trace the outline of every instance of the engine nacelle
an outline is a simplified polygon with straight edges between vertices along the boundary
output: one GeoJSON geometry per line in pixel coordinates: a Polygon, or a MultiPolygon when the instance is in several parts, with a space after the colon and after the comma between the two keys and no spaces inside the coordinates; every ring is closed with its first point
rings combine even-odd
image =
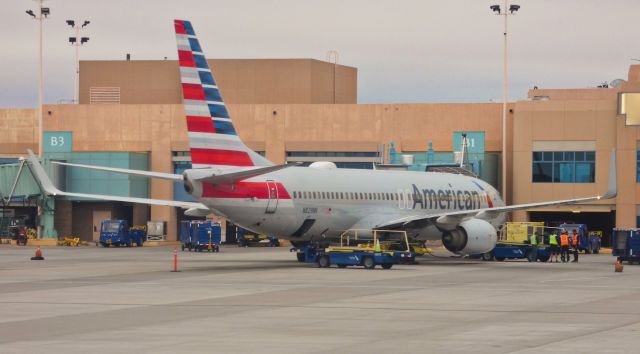
{"type": "Polygon", "coordinates": [[[497,233],[494,227],[486,221],[474,218],[465,221],[459,224],[456,229],[444,232],[442,238],[443,244],[446,249],[453,253],[462,255],[475,254],[479,254],[491,251],[494,248],[497,241],[497,233]]]}
{"type": "Polygon", "coordinates": [[[202,182],[197,181],[194,179],[200,178],[203,173],[197,170],[186,170],[183,174],[183,183],[185,191],[196,198],[202,197],[203,186],[202,188],[202,182]]]}

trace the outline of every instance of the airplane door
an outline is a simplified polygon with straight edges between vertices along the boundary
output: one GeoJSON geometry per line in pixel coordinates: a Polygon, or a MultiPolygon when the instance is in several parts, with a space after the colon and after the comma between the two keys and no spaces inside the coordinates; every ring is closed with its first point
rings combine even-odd
{"type": "Polygon", "coordinates": [[[268,193],[268,197],[267,206],[265,212],[265,213],[269,214],[273,214],[276,211],[278,203],[278,192],[276,182],[272,180],[269,180],[265,183],[267,183],[268,193]]]}

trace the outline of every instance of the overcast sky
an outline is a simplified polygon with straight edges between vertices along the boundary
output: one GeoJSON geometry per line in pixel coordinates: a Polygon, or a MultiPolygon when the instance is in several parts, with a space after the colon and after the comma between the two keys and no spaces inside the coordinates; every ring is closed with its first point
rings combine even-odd
{"type": "MultiPolygon", "coordinates": [[[[45,102],[52,103],[73,98],[74,51],[66,39],[74,33],[65,23],[65,19],[88,20],[92,22],[81,35],[90,37],[89,43],[80,49],[81,60],[103,60],[124,59],[126,53],[132,53],[132,59],[173,59],[177,58],[172,18],[191,19],[207,58],[311,58],[324,60],[328,50],[338,50],[340,64],[358,67],[358,99],[360,103],[488,102],[502,98],[502,17],[493,15],[488,7],[497,0],[386,0],[101,0],[46,0],[52,14],[44,23],[45,102]]],[[[626,79],[629,64],[637,63],[630,58],[640,58],[640,0],[518,0],[521,10],[509,19],[510,99],[526,98],[526,91],[535,85],[544,88],[590,87],[617,78],[626,79]]],[[[0,42],[3,46],[0,62],[0,107],[31,107],[37,105],[37,59],[38,25],[24,12],[37,6],[34,0],[1,0],[0,5],[0,42]]]]}

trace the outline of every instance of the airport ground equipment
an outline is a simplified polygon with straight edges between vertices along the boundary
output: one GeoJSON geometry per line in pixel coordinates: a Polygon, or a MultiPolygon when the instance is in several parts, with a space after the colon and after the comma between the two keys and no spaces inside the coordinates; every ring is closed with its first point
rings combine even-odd
{"type": "Polygon", "coordinates": [[[573,235],[574,230],[577,232],[579,240],[578,245],[579,251],[587,254],[591,253],[595,253],[599,252],[599,243],[598,248],[594,250],[592,243],[590,239],[588,228],[586,224],[562,224],[558,227],[565,230],[569,236],[573,235]]]}
{"type": "Polygon", "coordinates": [[[603,231],[589,231],[588,236],[589,241],[591,248],[591,252],[595,254],[599,253],[601,248],[603,233],[603,231]]]}
{"type": "Polygon", "coordinates": [[[181,248],[183,252],[186,249],[190,251],[192,249],[191,232],[191,222],[193,221],[188,220],[184,220],[180,222],[179,233],[179,239],[181,243],[181,248]]]}
{"type": "Polygon", "coordinates": [[[221,227],[219,223],[210,221],[193,221],[190,229],[191,237],[191,248],[195,251],[200,252],[204,251],[215,252],[219,252],[221,240],[221,227]]]}
{"type": "Polygon", "coordinates": [[[297,252],[298,261],[309,263],[317,263],[319,268],[326,268],[335,264],[340,268],[344,268],[348,266],[362,266],[367,269],[373,269],[378,265],[385,269],[389,269],[394,265],[415,257],[410,250],[408,239],[405,231],[389,230],[372,230],[372,238],[368,238],[359,237],[364,230],[349,230],[341,235],[339,244],[325,247],[316,244],[312,244],[299,248],[292,248],[292,250],[297,252]],[[389,243],[398,243],[397,238],[399,237],[404,246],[403,250],[393,250],[389,249],[389,243]],[[397,240],[391,241],[383,239],[389,236],[389,234],[395,234],[397,240]]]}
{"type": "Polygon", "coordinates": [[[530,262],[540,261],[541,262],[547,262],[551,255],[549,241],[549,235],[554,232],[559,235],[559,228],[545,227],[544,223],[536,222],[509,222],[504,225],[500,231],[496,245],[492,251],[479,255],[472,256],[472,258],[481,258],[486,261],[496,260],[501,261],[508,259],[526,259],[530,262]],[[530,235],[537,235],[537,245],[533,246],[530,243],[530,235]]]}
{"type": "Polygon", "coordinates": [[[631,264],[635,263],[640,264],[640,229],[636,228],[624,229],[616,229],[613,230],[612,241],[612,255],[616,257],[620,263],[625,261],[631,264]]]}
{"type": "Polygon", "coordinates": [[[57,241],[57,245],[60,246],[66,246],[75,247],[79,246],[80,242],[80,238],[76,237],[65,237],[57,241]]]}
{"type": "Polygon", "coordinates": [[[266,235],[258,234],[240,227],[237,227],[237,239],[239,247],[262,246],[279,247],[280,245],[278,238],[266,235]]]}
{"type": "Polygon", "coordinates": [[[138,246],[142,246],[144,241],[144,232],[140,232],[140,228],[133,228],[130,230],[127,220],[112,219],[110,220],[103,220],[101,224],[99,243],[102,247],[117,246],[132,246],[134,243],[138,246]]]}

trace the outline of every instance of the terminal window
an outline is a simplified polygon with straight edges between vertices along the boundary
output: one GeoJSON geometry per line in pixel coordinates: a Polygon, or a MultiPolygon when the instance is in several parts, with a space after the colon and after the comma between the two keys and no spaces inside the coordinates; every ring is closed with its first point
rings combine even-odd
{"type": "Polygon", "coordinates": [[[537,151],[532,153],[532,181],[535,183],[595,183],[595,151],[537,151]]]}

